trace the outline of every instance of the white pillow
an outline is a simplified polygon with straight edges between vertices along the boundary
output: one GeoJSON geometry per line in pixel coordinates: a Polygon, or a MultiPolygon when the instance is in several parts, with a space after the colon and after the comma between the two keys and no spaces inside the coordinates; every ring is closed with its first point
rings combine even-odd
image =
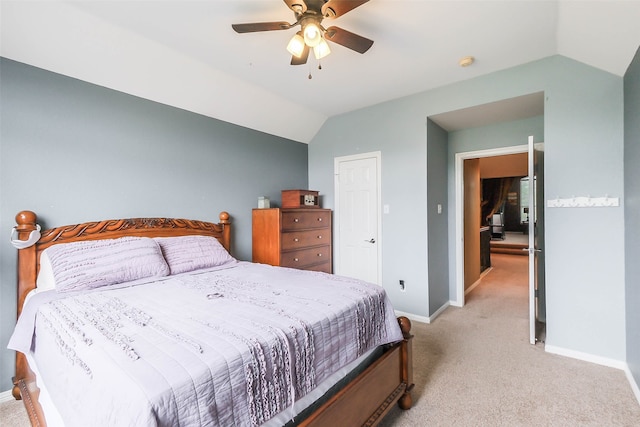
{"type": "Polygon", "coordinates": [[[40,291],[45,291],[55,289],[55,279],[53,273],[52,267],[46,250],[40,255],[40,266],[36,282],[36,288],[40,291]]]}
{"type": "Polygon", "coordinates": [[[165,259],[170,269],[170,274],[176,274],[204,268],[216,267],[230,263],[237,262],[227,251],[215,237],[205,236],[191,235],[193,236],[185,236],[161,238],[155,238],[161,248],[165,259]]]}
{"type": "Polygon", "coordinates": [[[125,237],[116,239],[82,241],[51,246],[44,251],[41,257],[46,256],[49,260],[55,281],[55,287],[58,292],[92,289],[149,277],[161,277],[169,274],[169,268],[157,243],[152,238],[132,237],[125,237]]]}

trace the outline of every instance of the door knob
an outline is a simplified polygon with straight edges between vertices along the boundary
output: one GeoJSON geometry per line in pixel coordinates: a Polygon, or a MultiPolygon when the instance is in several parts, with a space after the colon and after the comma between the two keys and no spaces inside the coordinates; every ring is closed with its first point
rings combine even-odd
{"type": "Polygon", "coordinates": [[[369,239],[371,240],[366,240],[364,241],[370,243],[374,244],[376,242],[374,238],[369,239]]]}

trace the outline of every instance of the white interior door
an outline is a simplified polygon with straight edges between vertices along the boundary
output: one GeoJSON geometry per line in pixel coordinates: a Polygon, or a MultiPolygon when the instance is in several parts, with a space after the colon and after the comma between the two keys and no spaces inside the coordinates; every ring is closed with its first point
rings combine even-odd
{"type": "Polygon", "coordinates": [[[373,283],[380,284],[380,213],[379,200],[380,188],[379,177],[380,153],[370,153],[361,155],[335,158],[336,187],[335,238],[336,245],[335,266],[336,274],[357,278],[373,283]]]}
{"type": "Polygon", "coordinates": [[[544,207],[543,202],[543,187],[541,183],[543,172],[543,143],[534,144],[533,136],[529,136],[528,143],[528,168],[529,190],[529,228],[528,232],[529,280],[529,317],[530,343],[535,345],[537,338],[536,325],[538,318],[544,315],[540,309],[543,300],[541,296],[544,291],[544,275],[539,273],[543,272],[542,249],[542,237],[543,223],[541,214],[544,207]]]}

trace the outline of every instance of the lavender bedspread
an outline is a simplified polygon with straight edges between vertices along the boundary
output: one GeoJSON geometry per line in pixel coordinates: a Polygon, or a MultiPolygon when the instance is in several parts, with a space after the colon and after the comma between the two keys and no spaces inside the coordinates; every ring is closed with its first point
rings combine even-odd
{"type": "Polygon", "coordinates": [[[258,426],[287,408],[334,372],[376,346],[401,340],[402,336],[387,296],[381,287],[338,276],[241,262],[231,268],[170,276],[150,283],[112,287],[75,294],[43,293],[31,299],[25,307],[9,345],[14,350],[32,353],[53,401],[67,426],[117,426],[258,426]]]}

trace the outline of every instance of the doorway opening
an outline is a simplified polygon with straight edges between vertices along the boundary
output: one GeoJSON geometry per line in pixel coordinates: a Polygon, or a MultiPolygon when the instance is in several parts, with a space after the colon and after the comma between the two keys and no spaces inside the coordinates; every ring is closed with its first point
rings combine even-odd
{"type": "MultiPolygon", "coordinates": [[[[530,232],[529,223],[530,218],[534,218],[533,224],[539,225],[543,231],[543,216],[537,218],[530,208],[539,202],[530,203],[529,193],[535,195],[536,177],[526,175],[531,167],[529,159],[537,156],[530,154],[530,146],[516,146],[455,154],[455,187],[456,201],[455,206],[456,262],[455,266],[457,295],[456,305],[465,306],[465,296],[481,283],[483,277],[491,272],[491,253],[501,253],[500,257],[525,255],[530,257],[528,268],[526,263],[517,263],[525,268],[521,273],[526,277],[528,272],[531,285],[529,299],[530,323],[531,327],[530,340],[533,345],[544,333],[544,313],[544,286],[541,280],[542,293],[540,299],[537,286],[539,271],[543,271],[543,259],[539,259],[537,247],[528,236],[530,232]],[[500,167],[493,174],[481,171],[481,162],[491,160],[491,167],[496,167],[492,162],[509,159],[508,164],[513,166],[518,155],[522,164],[521,171],[507,171],[508,177],[500,177],[500,167]],[[488,184],[491,193],[499,193],[494,197],[486,197],[482,190],[483,182],[487,178],[491,180],[488,184]]],[[[531,148],[534,144],[530,141],[531,148]]]]}
{"type": "Polygon", "coordinates": [[[467,276],[465,287],[465,256],[475,256],[476,251],[472,249],[470,253],[465,254],[465,216],[472,222],[466,226],[474,247],[473,241],[479,241],[481,236],[475,237],[475,230],[479,230],[481,223],[479,178],[480,180],[480,169],[479,159],[492,158],[503,156],[527,153],[528,147],[524,145],[458,153],[455,156],[455,233],[456,237],[455,254],[456,288],[457,292],[456,306],[464,307],[465,299],[465,291],[476,282],[477,277],[472,280],[467,276]],[[477,171],[471,173],[478,181],[476,185],[476,193],[472,201],[465,200],[465,195],[469,196],[469,187],[465,193],[465,181],[469,186],[469,179],[465,179],[465,161],[477,159],[477,171]]]}

